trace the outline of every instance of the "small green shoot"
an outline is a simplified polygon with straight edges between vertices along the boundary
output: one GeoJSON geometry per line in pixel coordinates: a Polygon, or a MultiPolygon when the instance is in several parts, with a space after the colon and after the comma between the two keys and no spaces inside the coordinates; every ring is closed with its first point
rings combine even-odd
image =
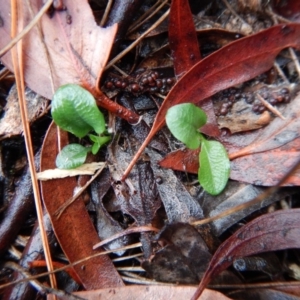
{"type": "Polygon", "coordinates": [[[217,195],[222,192],[226,185],[229,177],[230,169],[230,162],[226,150],[222,144],[217,141],[212,141],[208,140],[199,132],[199,128],[206,124],[207,118],[205,112],[198,107],[191,103],[186,103],[182,104],[176,105],[169,109],[166,115],[166,122],[168,127],[173,135],[191,149],[196,149],[200,146],[198,179],[204,190],[213,195],[217,195]]]}
{"type": "Polygon", "coordinates": [[[90,131],[95,131],[98,135],[89,134],[88,136],[93,143],[92,147],[84,147],[79,144],[71,144],[64,147],[58,155],[56,161],[56,166],[61,169],[72,169],[82,165],[85,161],[88,152],[95,154],[99,151],[100,147],[110,140],[110,136],[105,135],[106,133],[105,120],[103,115],[98,108],[95,100],[91,93],[90,93],[79,85],[72,84],[68,84],[60,87],[55,93],[52,102],[52,106],[51,113],[54,121],[60,128],[73,134],[79,138],[85,137],[90,131]]]}
{"type": "Polygon", "coordinates": [[[103,145],[109,141],[110,141],[110,136],[98,136],[90,134],[88,135],[91,141],[94,142],[94,143],[91,150],[92,152],[92,154],[96,154],[103,145]]]}

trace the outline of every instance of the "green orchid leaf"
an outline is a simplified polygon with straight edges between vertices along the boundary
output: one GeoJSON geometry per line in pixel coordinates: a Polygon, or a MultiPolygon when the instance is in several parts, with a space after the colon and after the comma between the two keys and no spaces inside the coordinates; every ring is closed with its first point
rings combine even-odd
{"type": "Polygon", "coordinates": [[[92,146],[91,150],[92,154],[95,154],[93,155],[97,154],[101,146],[97,143],[94,143],[92,146]]]}
{"type": "Polygon", "coordinates": [[[207,118],[205,112],[195,105],[191,103],[185,103],[183,104],[175,105],[168,110],[166,116],[166,123],[172,134],[179,140],[185,144],[188,148],[193,149],[197,149],[200,145],[200,134],[197,130],[201,127],[206,124],[207,118]]]}
{"type": "Polygon", "coordinates": [[[83,137],[92,130],[99,134],[103,133],[105,130],[105,122],[103,114],[99,111],[94,98],[91,93],[90,93],[79,85],[71,84],[67,84],[59,88],[54,95],[52,102],[52,107],[51,112],[55,123],[62,129],[72,133],[79,138],[83,137]]]}
{"type": "Polygon", "coordinates": [[[93,147],[92,145],[92,150],[91,150],[94,155],[95,155],[104,144],[110,141],[110,136],[97,136],[90,134],[89,133],[89,138],[90,138],[93,143],[94,141],[93,147]]]}
{"type": "Polygon", "coordinates": [[[87,154],[89,151],[89,149],[79,144],[69,144],[62,149],[57,156],[56,161],[56,166],[60,169],[73,169],[80,166],[81,165],[85,162],[87,154]]]}
{"type": "Polygon", "coordinates": [[[199,155],[199,159],[200,167],[198,173],[198,179],[203,188],[209,193],[213,195],[217,195],[222,192],[226,185],[229,177],[230,169],[230,162],[226,150],[222,144],[217,141],[210,141],[203,139],[201,145],[201,151],[199,155]]]}

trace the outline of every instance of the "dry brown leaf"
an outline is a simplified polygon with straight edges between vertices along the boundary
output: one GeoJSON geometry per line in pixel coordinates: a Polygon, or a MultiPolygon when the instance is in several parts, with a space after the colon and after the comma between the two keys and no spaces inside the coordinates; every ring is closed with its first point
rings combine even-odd
{"type": "MultiPolygon", "coordinates": [[[[53,79],[54,90],[64,84],[70,83],[81,84],[86,80],[89,86],[95,87],[97,77],[101,74],[106,63],[113,43],[117,27],[116,25],[106,28],[102,28],[97,25],[88,2],[84,0],[64,0],[64,5],[68,8],[64,11],[56,12],[51,19],[47,14],[42,17],[40,24],[45,44],[42,43],[37,25],[23,38],[24,70],[24,75],[26,83],[29,87],[39,94],[51,100],[54,91],[52,90],[51,75],[53,79]],[[49,56],[49,61],[44,47],[46,46],[49,56]]],[[[11,41],[10,32],[10,1],[0,0],[1,12],[1,17],[3,21],[3,25],[0,29],[0,49],[5,46],[11,41]]],[[[29,7],[26,1],[22,1],[24,26],[28,24],[32,18],[29,7]]],[[[11,54],[9,52],[0,59],[11,71],[12,69],[11,54]]],[[[42,5],[41,1],[33,0],[30,3],[34,15],[38,12],[42,5]]]]}

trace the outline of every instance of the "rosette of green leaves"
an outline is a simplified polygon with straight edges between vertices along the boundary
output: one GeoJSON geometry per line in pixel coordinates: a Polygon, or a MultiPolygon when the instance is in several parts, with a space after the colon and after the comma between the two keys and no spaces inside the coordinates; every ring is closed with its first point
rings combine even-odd
{"type": "Polygon", "coordinates": [[[51,113],[54,121],[60,128],[73,134],[79,138],[84,137],[93,130],[98,135],[88,135],[93,143],[91,147],[84,147],[79,144],[71,144],[64,147],[57,157],[56,162],[57,167],[63,169],[70,169],[75,168],[83,164],[89,151],[95,154],[98,152],[101,146],[109,141],[110,137],[106,135],[106,128],[104,116],[98,108],[95,100],[92,94],[80,86],[75,84],[62,85],[55,93],[52,102],[51,113]]]}

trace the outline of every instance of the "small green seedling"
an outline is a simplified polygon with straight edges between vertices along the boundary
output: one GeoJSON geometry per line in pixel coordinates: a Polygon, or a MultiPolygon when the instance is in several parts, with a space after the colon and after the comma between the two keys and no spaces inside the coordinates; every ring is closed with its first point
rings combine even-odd
{"type": "Polygon", "coordinates": [[[51,113],[54,121],[60,128],[73,134],[79,138],[85,137],[87,134],[93,143],[91,147],[85,147],[79,144],[70,144],[64,147],[58,155],[56,159],[56,166],[61,169],[72,169],[81,165],[85,162],[87,153],[91,151],[94,155],[99,151],[100,147],[110,140],[110,136],[107,135],[104,116],[97,107],[96,102],[92,94],[80,86],[73,84],[68,84],[60,87],[55,93],[52,102],[52,106],[51,113]],[[90,134],[88,135],[91,131],[95,131],[98,135],[90,134]]]}
{"type": "Polygon", "coordinates": [[[198,179],[204,190],[213,195],[216,195],[222,192],[226,185],[229,177],[230,169],[230,162],[226,150],[222,144],[216,141],[207,140],[198,130],[207,123],[207,118],[205,112],[198,107],[191,103],[185,103],[183,104],[175,105],[169,109],[166,115],[166,122],[168,127],[173,135],[191,149],[196,149],[200,147],[199,162],[198,179]]]}

